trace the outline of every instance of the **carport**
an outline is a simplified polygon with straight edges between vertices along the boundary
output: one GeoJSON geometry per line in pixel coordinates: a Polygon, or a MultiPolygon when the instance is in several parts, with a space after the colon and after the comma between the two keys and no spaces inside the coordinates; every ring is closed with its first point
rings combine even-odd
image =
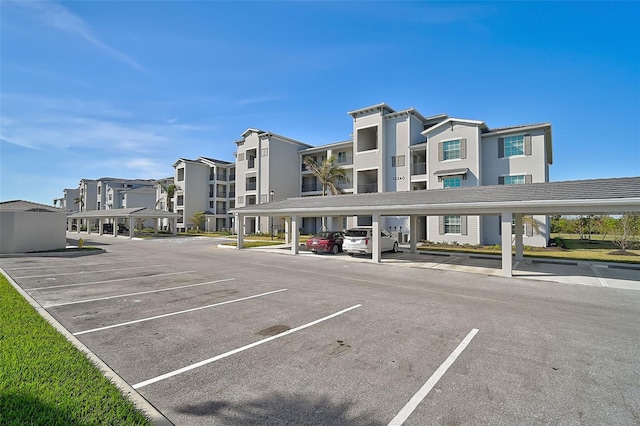
{"type": "MultiPolygon", "coordinates": [[[[502,276],[512,277],[513,262],[512,249],[512,221],[515,220],[515,260],[523,260],[523,241],[522,224],[524,215],[621,214],[627,212],[640,212],[640,177],[618,178],[552,182],[517,185],[501,185],[466,188],[432,189],[403,192],[374,193],[320,197],[302,197],[232,209],[239,227],[243,227],[245,216],[288,217],[288,229],[291,235],[291,253],[297,255],[299,246],[298,225],[303,217],[332,216],[354,216],[361,215],[372,216],[372,262],[381,262],[380,240],[380,219],[384,216],[410,216],[410,253],[417,253],[416,221],[418,216],[470,215],[477,216],[501,216],[502,276]]],[[[244,229],[238,229],[237,247],[242,249],[244,229]]]]}
{"type": "MultiPolygon", "coordinates": [[[[105,210],[95,210],[73,213],[67,217],[67,230],[72,232],[72,219],[99,219],[98,233],[103,236],[104,225],[107,220],[113,219],[115,223],[119,219],[125,219],[128,223],[129,233],[129,237],[133,239],[135,227],[135,221],[138,219],[146,220],[151,219],[155,219],[155,232],[158,233],[158,219],[169,219],[170,221],[173,235],[176,235],[177,231],[176,225],[177,219],[182,215],[166,211],[141,207],[105,210]]],[[[118,227],[115,225],[112,232],[114,237],[117,237],[118,227]]],[[[91,226],[87,225],[87,233],[91,234],[91,226]]],[[[77,231],[79,234],[81,226],[78,221],[77,231]]]]}

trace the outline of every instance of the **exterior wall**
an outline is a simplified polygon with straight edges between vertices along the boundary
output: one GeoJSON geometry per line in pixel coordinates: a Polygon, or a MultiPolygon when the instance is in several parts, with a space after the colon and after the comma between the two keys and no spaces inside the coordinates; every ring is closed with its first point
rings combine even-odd
{"type": "Polygon", "coordinates": [[[182,212],[182,223],[178,222],[176,227],[180,230],[185,230],[193,226],[189,219],[196,211],[207,211],[208,188],[209,166],[191,161],[180,161],[175,168],[176,173],[174,179],[176,184],[180,189],[176,190],[174,197],[175,197],[174,208],[176,213],[182,212]],[[184,169],[184,180],[179,180],[179,169],[184,169]],[[182,205],[178,205],[179,196],[182,196],[182,205]]]}
{"type": "Polygon", "coordinates": [[[362,192],[362,187],[358,190],[358,185],[363,185],[359,181],[357,173],[366,170],[377,170],[378,187],[376,192],[384,192],[384,166],[385,150],[384,137],[386,132],[384,124],[385,120],[380,110],[353,118],[353,124],[354,163],[353,167],[354,193],[362,192]],[[370,128],[377,127],[377,148],[370,150],[359,150],[360,139],[361,134],[359,130],[370,128]]]}
{"type": "MultiPolygon", "coordinates": [[[[534,232],[533,236],[529,236],[525,233],[523,233],[523,244],[526,246],[534,246],[543,247],[547,245],[550,236],[549,231],[549,217],[547,216],[536,215],[532,217],[539,227],[539,233],[534,232]]],[[[501,244],[500,226],[499,222],[500,220],[499,216],[484,216],[482,219],[483,232],[482,239],[481,238],[482,244],[488,245],[501,244]]]]}
{"type": "Polygon", "coordinates": [[[548,169],[544,130],[540,129],[532,131],[507,133],[484,137],[482,139],[483,152],[484,152],[482,164],[483,175],[482,180],[482,185],[497,185],[499,182],[498,178],[501,176],[508,176],[528,174],[532,175],[532,182],[544,182],[548,181],[548,169]],[[498,139],[502,137],[523,135],[524,134],[531,134],[531,156],[525,156],[508,157],[498,158],[498,139]]]}
{"type": "Polygon", "coordinates": [[[61,198],[61,203],[60,208],[72,211],[73,212],[79,212],[79,205],[74,201],[79,197],[80,193],[79,189],[64,189],[64,195],[62,199],[61,198]]]}
{"type": "Polygon", "coordinates": [[[385,124],[386,130],[385,141],[385,149],[386,155],[384,159],[384,168],[387,172],[384,175],[384,186],[385,192],[400,191],[408,191],[410,188],[409,160],[410,156],[409,149],[410,144],[409,125],[409,115],[403,115],[398,117],[387,119],[385,124]],[[393,167],[393,156],[404,156],[404,166],[393,167]]]}
{"type": "MultiPolygon", "coordinates": [[[[242,141],[236,142],[238,149],[236,155],[236,206],[239,207],[248,205],[248,196],[258,204],[268,202],[271,198],[271,191],[274,191],[274,200],[278,200],[300,196],[300,177],[301,169],[299,151],[308,148],[308,145],[295,141],[286,139],[270,133],[250,130],[245,135],[242,141]],[[247,179],[255,177],[255,188],[247,189],[247,179]],[[247,153],[254,151],[255,155],[252,168],[247,153]],[[263,150],[267,150],[265,156],[263,150]]],[[[268,233],[275,222],[268,217],[246,217],[244,233],[251,233],[255,232],[268,233]]]]}
{"type": "Polygon", "coordinates": [[[86,211],[95,210],[97,205],[97,182],[94,180],[81,180],[79,190],[80,195],[79,196],[83,198],[83,203],[79,207],[79,211],[86,211]]]}
{"type": "Polygon", "coordinates": [[[66,213],[48,212],[18,212],[4,211],[0,213],[0,253],[5,254],[61,249],[66,247],[66,221],[67,217],[66,213]]]}

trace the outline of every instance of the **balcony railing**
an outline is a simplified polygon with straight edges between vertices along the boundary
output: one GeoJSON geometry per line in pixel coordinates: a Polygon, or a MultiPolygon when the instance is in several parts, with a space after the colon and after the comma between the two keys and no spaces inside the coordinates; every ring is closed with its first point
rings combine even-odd
{"type": "Polygon", "coordinates": [[[322,191],[322,185],[318,183],[314,183],[312,184],[303,184],[302,187],[302,192],[322,191]]]}
{"type": "Polygon", "coordinates": [[[349,165],[353,164],[353,157],[338,157],[336,163],[339,165],[349,165]]]}
{"type": "Polygon", "coordinates": [[[247,167],[248,169],[252,169],[255,168],[255,159],[253,158],[247,160],[247,167]]]}
{"type": "Polygon", "coordinates": [[[230,174],[229,177],[229,181],[235,181],[236,179],[236,175],[234,174],[230,174]]]}
{"type": "Polygon", "coordinates": [[[378,192],[378,185],[377,183],[373,183],[371,184],[361,184],[357,186],[357,189],[358,193],[373,193],[378,192]]]}
{"type": "Polygon", "coordinates": [[[209,181],[213,181],[215,177],[215,175],[211,175],[210,173],[209,177],[209,181]]]}
{"type": "Polygon", "coordinates": [[[225,181],[227,180],[227,176],[224,174],[219,174],[217,175],[216,176],[217,180],[225,181]]]}
{"type": "Polygon", "coordinates": [[[247,182],[246,185],[246,190],[256,190],[257,185],[256,185],[255,181],[254,183],[251,183],[247,182]]]}
{"type": "Polygon", "coordinates": [[[418,163],[413,163],[412,165],[411,174],[414,175],[422,175],[426,174],[426,162],[422,162],[418,163]]]}
{"type": "Polygon", "coordinates": [[[236,192],[234,191],[230,191],[229,194],[229,198],[234,198],[236,196],[236,192]]]}
{"type": "Polygon", "coordinates": [[[214,193],[213,192],[209,192],[209,198],[213,198],[214,197],[214,193]]]}
{"type": "Polygon", "coordinates": [[[219,197],[225,198],[227,197],[227,193],[222,191],[218,191],[217,193],[216,191],[216,196],[219,197]]]}

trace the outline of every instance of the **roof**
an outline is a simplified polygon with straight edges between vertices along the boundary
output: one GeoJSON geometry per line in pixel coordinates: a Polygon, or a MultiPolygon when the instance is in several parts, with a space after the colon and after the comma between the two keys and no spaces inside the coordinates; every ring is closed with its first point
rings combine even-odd
{"type": "Polygon", "coordinates": [[[640,177],[617,178],[552,182],[517,185],[502,185],[461,188],[420,190],[416,191],[343,195],[320,197],[301,197],[231,209],[231,213],[247,215],[280,215],[295,214],[301,216],[336,215],[370,215],[374,212],[383,215],[408,215],[412,214],[427,215],[459,214],[466,215],[498,215],[504,212],[531,214],[574,214],[591,213],[612,214],[630,211],[640,211],[640,177]]]}
{"type": "Polygon", "coordinates": [[[0,211],[25,212],[49,212],[66,213],[69,211],[62,209],[43,204],[28,201],[20,200],[12,200],[10,201],[0,202],[0,211]]]}
{"type": "Polygon", "coordinates": [[[501,133],[507,133],[515,131],[520,131],[533,129],[540,128],[551,128],[551,123],[536,123],[534,124],[529,124],[509,126],[504,127],[494,128],[488,129],[488,132],[482,134],[481,136],[484,137],[493,135],[501,133]]]}
{"type": "Polygon", "coordinates": [[[69,215],[69,218],[177,218],[183,216],[178,214],[167,211],[153,209],[141,207],[132,207],[132,208],[101,210],[92,210],[83,212],[79,212],[69,215]]]}
{"type": "Polygon", "coordinates": [[[204,157],[202,156],[197,159],[199,160],[205,160],[212,163],[216,163],[220,165],[231,165],[235,163],[233,163],[228,161],[216,159],[208,157],[204,157]]]}
{"type": "Polygon", "coordinates": [[[435,123],[435,124],[421,132],[421,135],[425,136],[429,133],[435,129],[450,123],[452,125],[455,123],[461,123],[468,124],[481,127],[483,130],[487,131],[488,129],[484,121],[465,119],[455,118],[451,117],[440,121],[435,123]]]}

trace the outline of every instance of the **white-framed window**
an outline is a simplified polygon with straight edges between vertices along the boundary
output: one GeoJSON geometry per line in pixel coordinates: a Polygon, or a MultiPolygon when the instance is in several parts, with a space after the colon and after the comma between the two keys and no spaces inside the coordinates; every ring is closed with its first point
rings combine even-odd
{"type": "Polygon", "coordinates": [[[457,188],[461,187],[462,177],[460,176],[451,176],[449,177],[444,177],[442,178],[443,184],[443,188],[457,188]]]}
{"type": "Polygon", "coordinates": [[[452,216],[444,216],[444,234],[461,234],[461,216],[456,216],[450,215],[452,216]]]}
{"type": "Polygon", "coordinates": [[[347,152],[345,151],[341,151],[337,153],[337,162],[339,163],[343,163],[347,161],[347,152]]]}
{"type": "Polygon", "coordinates": [[[398,156],[393,156],[392,159],[392,167],[404,167],[405,165],[405,155],[400,155],[398,156]]]}
{"type": "Polygon", "coordinates": [[[524,155],[524,136],[512,136],[504,138],[504,156],[507,157],[520,155],[524,155]]]}
{"type": "Polygon", "coordinates": [[[442,161],[458,159],[466,159],[467,143],[467,139],[457,139],[453,140],[443,141],[438,143],[438,160],[442,161]]]}
{"type": "Polygon", "coordinates": [[[184,179],[185,173],[184,168],[181,168],[177,169],[177,180],[180,181],[184,181],[184,179]]]}
{"type": "Polygon", "coordinates": [[[516,135],[500,138],[498,140],[498,158],[519,156],[532,155],[531,140],[531,135],[516,135]]]}
{"type": "Polygon", "coordinates": [[[178,223],[183,223],[184,221],[184,216],[183,218],[184,212],[183,210],[177,210],[176,213],[180,215],[177,220],[178,223]]]}
{"type": "Polygon", "coordinates": [[[178,195],[177,198],[176,205],[179,206],[183,206],[184,204],[184,195],[178,195]]]}
{"type": "Polygon", "coordinates": [[[527,174],[525,175],[500,176],[498,179],[500,185],[514,185],[532,183],[532,175],[527,174]]]}

